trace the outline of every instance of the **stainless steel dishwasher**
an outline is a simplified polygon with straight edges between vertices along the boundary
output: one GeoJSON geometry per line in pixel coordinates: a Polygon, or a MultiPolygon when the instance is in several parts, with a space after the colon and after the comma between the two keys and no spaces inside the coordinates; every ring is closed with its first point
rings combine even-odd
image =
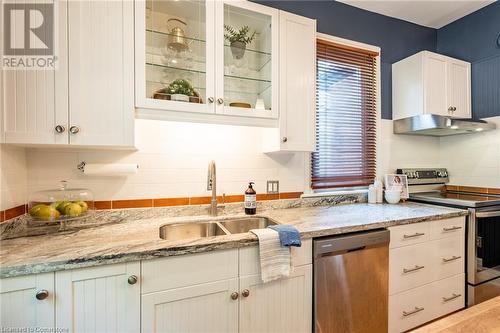
{"type": "Polygon", "coordinates": [[[371,333],[388,331],[388,284],[389,230],[378,230],[377,231],[363,232],[318,239],[314,239],[314,333],[358,333],[367,332],[371,333]]]}

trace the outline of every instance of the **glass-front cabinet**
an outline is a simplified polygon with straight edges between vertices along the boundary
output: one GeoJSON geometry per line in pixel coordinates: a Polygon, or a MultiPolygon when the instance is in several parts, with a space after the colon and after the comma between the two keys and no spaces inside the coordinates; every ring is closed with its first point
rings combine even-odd
{"type": "Polygon", "coordinates": [[[140,110],[147,110],[159,113],[175,111],[277,119],[278,114],[278,86],[277,50],[278,46],[278,10],[246,1],[182,0],[136,0],[136,78],[136,107],[140,110]]]}

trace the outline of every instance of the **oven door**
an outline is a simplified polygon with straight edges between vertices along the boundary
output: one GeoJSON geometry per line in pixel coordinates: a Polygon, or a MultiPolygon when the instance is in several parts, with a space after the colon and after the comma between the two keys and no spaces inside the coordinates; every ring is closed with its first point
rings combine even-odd
{"type": "Polygon", "coordinates": [[[471,214],[469,219],[468,232],[468,280],[469,284],[476,285],[487,282],[500,277],[500,207],[495,206],[479,210],[471,210],[471,214]]]}

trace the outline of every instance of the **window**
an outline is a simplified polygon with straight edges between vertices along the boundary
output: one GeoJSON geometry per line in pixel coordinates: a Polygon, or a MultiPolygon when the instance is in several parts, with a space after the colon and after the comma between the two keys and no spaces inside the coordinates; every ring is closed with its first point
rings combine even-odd
{"type": "Polygon", "coordinates": [[[373,183],[376,171],[377,76],[377,52],[370,51],[334,43],[321,39],[317,39],[316,136],[316,152],[312,153],[311,164],[311,189],[324,189],[340,187],[363,186],[373,183]]]}

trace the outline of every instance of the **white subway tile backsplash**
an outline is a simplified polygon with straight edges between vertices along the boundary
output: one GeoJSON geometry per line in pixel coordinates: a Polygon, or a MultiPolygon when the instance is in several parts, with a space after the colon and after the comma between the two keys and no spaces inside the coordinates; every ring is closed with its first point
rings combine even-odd
{"type": "MultiPolygon", "coordinates": [[[[96,200],[136,199],[147,198],[207,196],[206,179],[208,162],[213,159],[217,162],[218,194],[243,194],[248,181],[254,181],[258,193],[266,193],[266,180],[280,180],[280,192],[302,192],[308,183],[308,153],[265,155],[261,152],[262,129],[250,127],[141,120],[137,120],[136,127],[137,150],[131,151],[47,148],[21,148],[2,145],[0,149],[0,211],[27,202],[28,192],[57,187],[60,180],[68,180],[72,187],[88,187],[94,192],[96,200]],[[136,163],[140,166],[137,174],[119,177],[84,176],[76,167],[81,160],[90,163],[136,163]]],[[[380,140],[378,147],[378,174],[393,173],[397,167],[427,167],[440,166],[449,168],[452,184],[494,187],[500,187],[500,130],[472,135],[466,135],[441,138],[394,135],[392,129],[392,121],[382,119],[380,140]]],[[[497,122],[500,128],[500,117],[491,120],[497,122]]]]}
{"type": "Polygon", "coordinates": [[[27,190],[27,174],[26,151],[24,148],[4,145],[0,145],[0,211],[21,205],[26,202],[27,190]]]}

